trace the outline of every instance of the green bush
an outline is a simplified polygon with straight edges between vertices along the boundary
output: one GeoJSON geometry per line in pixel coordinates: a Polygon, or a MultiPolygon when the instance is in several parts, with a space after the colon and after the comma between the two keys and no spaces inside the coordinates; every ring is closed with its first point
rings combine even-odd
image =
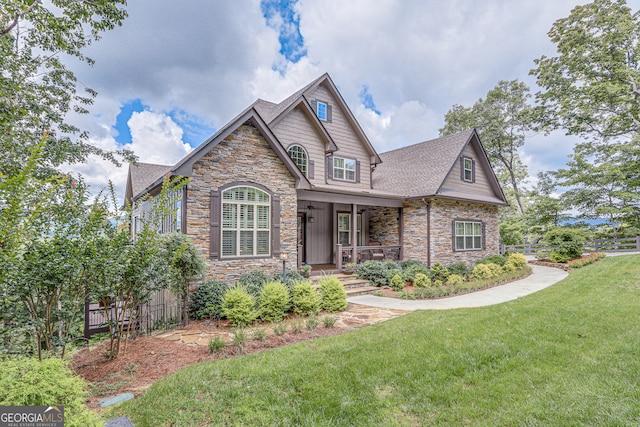
{"type": "Polygon", "coordinates": [[[224,340],[220,337],[216,336],[214,339],[210,339],[208,343],[208,350],[210,354],[217,353],[221,351],[225,346],[226,344],[224,340]]]}
{"type": "Polygon", "coordinates": [[[492,264],[490,263],[496,264],[502,267],[507,262],[507,258],[505,256],[499,255],[489,255],[476,262],[476,265],[481,264],[492,264]]]}
{"type": "Polygon", "coordinates": [[[576,259],[558,250],[552,250],[549,255],[549,259],[553,262],[560,263],[565,263],[571,260],[572,259],[576,259]]]}
{"type": "Polygon", "coordinates": [[[336,277],[325,277],[319,280],[321,297],[321,308],[329,312],[339,312],[345,310],[347,307],[347,295],[343,285],[336,277]]]}
{"type": "Polygon", "coordinates": [[[282,282],[270,281],[263,286],[258,302],[258,310],[260,318],[269,322],[277,322],[283,319],[290,306],[290,295],[288,290],[282,282]]]}
{"type": "Polygon", "coordinates": [[[392,289],[396,291],[400,291],[403,290],[405,285],[405,281],[401,274],[395,274],[391,279],[389,283],[389,285],[392,289]]]}
{"type": "Polygon", "coordinates": [[[464,263],[456,263],[452,264],[447,267],[448,271],[452,274],[455,274],[461,276],[465,279],[469,277],[470,272],[470,268],[464,263]]]}
{"type": "Polygon", "coordinates": [[[222,308],[222,314],[231,321],[234,326],[244,326],[249,325],[252,321],[256,319],[258,313],[255,309],[255,300],[253,296],[249,294],[245,288],[240,285],[237,285],[227,290],[228,291],[223,295],[222,308]]]}
{"type": "Polygon", "coordinates": [[[85,403],[89,395],[87,383],[81,378],[73,374],[67,363],[61,359],[55,358],[45,359],[41,361],[35,358],[18,357],[5,359],[0,363],[0,406],[64,406],[65,426],[102,426],[103,422],[99,415],[87,409],[85,403]]]}
{"type": "Polygon", "coordinates": [[[463,285],[465,280],[461,275],[455,274],[451,274],[448,278],[446,282],[447,286],[459,287],[463,285]]]}
{"type": "Polygon", "coordinates": [[[508,256],[507,261],[508,262],[513,264],[515,268],[520,268],[525,265],[527,264],[527,262],[526,258],[523,254],[519,253],[513,253],[508,256]]]}
{"type": "MultiPolygon", "coordinates": [[[[286,272],[286,286],[288,287],[289,291],[295,284],[306,280],[302,274],[297,270],[292,268],[288,268],[286,272]]],[[[271,281],[282,281],[283,277],[282,273],[277,273],[272,276],[271,281]]]]}
{"type": "Polygon", "coordinates": [[[583,253],[583,247],[586,240],[585,231],[576,229],[560,227],[555,227],[543,235],[542,241],[548,245],[556,248],[551,254],[553,257],[555,251],[555,258],[559,260],[553,262],[565,262],[572,259],[580,258],[583,253]],[[559,261],[563,259],[566,261],[559,261]]]}
{"type": "Polygon", "coordinates": [[[191,297],[190,308],[191,316],[196,319],[206,319],[204,318],[219,319],[222,317],[222,297],[229,287],[226,283],[218,281],[211,281],[200,284],[191,297]]]}
{"type": "Polygon", "coordinates": [[[413,283],[415,287],[420,288],[426,288],[430,286],[431,285],[431,281],[427,275],[422,273],[418,273],[415,277],[414,281],[413,283]]]}
{"type": "MultiPolygon", "coordinates": [[[[253,269],[247,274],[240,277],[237,284],[245,288],[248,293],[257,301],[260,295],[261,291],[263,287],[270,279],[264,272],[262,269],[253,269]]],[[[280,277],[275,280],[279,280],[283,279],[281,274],[280,277]]]]}
{"type": "Polygon", "coordinates": [[[320,302],[320,298],[317,293],[315,288],[307,280],[294,285],[292,291],[293,311],[301,315],[309,315],[317,313],[319,310],[320,302]]]}
{"type": "Polygon", "coordinates": [[[486,264],[482,263],[476,265],[473,269],[471,274],[471,278],[475,280],[488,280],[497,277],[495,267],[501,269],[500,265],[494,264],[486,264]],[[491,265],[495,266],[492,269],[491,265]]]}
{"type": "Polygon", "coordinates": [[[411,259],[406,259],[408,260],[403,260],[398,263],[398,264],[402,271],[404,271],[409,268],[415,265],[420,266],[424,266],[424,264],[422,261],[411,259]]]}
{"type": "Polygon", "coordinates": [[[417,261],[406,265],[408,266],[403,267],[402,273],[405,281],[411,282],[413,283],[417,274],[429,274],[429,269],[422,262],[417,261]]]}
{"type": "Polygon", "coordinates": [[[384,286],[388,284],[392,277],[396,274],[401,274],[401,271],[397,263],[390,261],[381,261],[369,260],[359,265],[355,272],[357,277],[369,281],[372,286],[384,286]]]}
{"type": "Polygon", "coordinates": [[[449,270],[440,263],[435,263],[431,268],[429,272],[430,278],[435,281],[438,280],[444,282],[445,282],[450,274],[449,270]]]}

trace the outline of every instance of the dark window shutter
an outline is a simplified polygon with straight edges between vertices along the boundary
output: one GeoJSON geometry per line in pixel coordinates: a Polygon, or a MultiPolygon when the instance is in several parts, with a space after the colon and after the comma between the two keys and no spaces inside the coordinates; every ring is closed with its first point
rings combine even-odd
{"type": "Polygon", "coordinates": [[[472,159],[472,183],[475,183],[476,168],[475,163],[476,163],[475,160],[472,159]]]}
{"type": "Polygon", "coordinates": [[[451,229],[452,231],[452,251],[456,252],[456,233],[455,220],[453,220],[451,229]]]}
{"type": "Polygon", "coordinates": [[[360,161],[356,161],[356,183],[360,183],[360,178],[361,166],[360,161]]]}
{"type": "Polygon", "coordinates": [[[313,110],[317,117],[317,100],[313,100],[312,99],[311,104],[313,110]]]}
{"type": "Polygon", "coordinates": [[[486,237],[485,228],[485,223],[483,222],[481,222],[481,227],[482,239],[481,237],[482,245],[482,249],[485,250],[486,250],[486,240],[485,235],[486,237]]]}
{"type": "Polygon", "coordinates": [[[463,182],[465,179],[465,174],[464,161],[464,157],[461,157],[460,160],[460,178],[463,182]]]}
{"type": "Polygon", "coordinates": [[[332,120],[332,106],[327,104],[327,122],[331,122],[332,120]]]}
{"type": "Polygon", "coordinates": [[[327,175],[328,179],[333,179],[333,155],[327,157],[327,175]]]}
{"type": "Polygon", "coordinates": [[[310,179],[314,179],[314,162],[313,160],[309,160],[308,163],[308,178],[310,179]]]}
{"type": "Polygon", "coordinates": [[[220,192],[216,190],[212,190],[210,194],[210,257],[214,259],[220,259],[220,241],[221,237],[220,228],[220,218],[221,214],[220,197],[220,192]]]}
{"type": "Polygon", "coordinates": [[[281,223],[281,201],[280,196],[275,196],[275,194],[272,198],[272,252],[272,257],[279,257],[280,253],[280,245],[281,223]]]}

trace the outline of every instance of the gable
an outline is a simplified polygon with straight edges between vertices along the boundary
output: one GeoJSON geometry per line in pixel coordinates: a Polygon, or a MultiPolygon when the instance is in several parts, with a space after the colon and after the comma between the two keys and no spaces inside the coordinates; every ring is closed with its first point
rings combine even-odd
{"type": "Polygon", "coordinates": [[[499,197],[495,192],[490,183],[487,169],[481,160],[481,157],[477,147],[473,144],[469,143],[464,147],[441,186],[438,192],[441,194],[458,193],[472,194],[476,196],[499,197]],[[470,159],[472,163],[472,174],[471,181],[465,180],[464,175],[464,167],[463,165],[464,159],[470,159]]]}

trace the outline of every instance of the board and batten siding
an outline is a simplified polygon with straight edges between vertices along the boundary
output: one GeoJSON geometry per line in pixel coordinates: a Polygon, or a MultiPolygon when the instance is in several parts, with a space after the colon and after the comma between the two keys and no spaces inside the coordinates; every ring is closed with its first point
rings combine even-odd
{"type": "Polygon", "coordinates": [[[317,100],[329,103],[332,107],[332,118],[330,122],[322,122],[325,128],[335,142],[339,149],[334,155],[340,157],[354,159],[360,162],[360,182],[356,183],[340,180],[328,180],[329,184],[353,188],[371,188],[370,163],[370,155],[359,138],[350,123],[345,116],[345,112],[338,106],[340,105],[327,89],[322,84],[307,97],[311,100],[317,100]]]}
{"type": "Polygon", "coordinates": [[[463,181],[461,173],[461,163],[460,159],[457,160],[452,169],[444,181],[441,187],[441,191],[452,191],[492,196],[498,196],[494,192],[489,183],[486,170],[481,165],[478,154],[472,144],[468,144],[463,151],[461,157],[471,158],[474,162],[475,176],[475,181],[471,182],[463,181]]]}
{"type": "Polygon", "coordinates": [[[312,184],[325,184],[325,150],[324,143],[310,122],[308,117],[298,108],[294,108],[273,127],[273,131],[286,150],[292,144],[299,144],[307,150],[310,161],[313,161],[313,178],[309,179],[312,184]]]}

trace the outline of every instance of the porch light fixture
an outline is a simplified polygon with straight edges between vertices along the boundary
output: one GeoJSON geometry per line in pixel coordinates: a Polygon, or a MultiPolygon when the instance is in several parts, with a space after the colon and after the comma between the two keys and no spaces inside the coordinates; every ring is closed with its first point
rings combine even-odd
{"type": "Polygon", "coordinates": [[[280,259],[282,260],[283,270],[283,284],[287,285],[286,284],[286,261],[288,257],[288,253],[283,251],[284,252],[280,252],[280,259]]]}
{"type": "Polygon", "coordinates": [[[314,218],[313,216],[309,216],[308,218],[308,222],[310,223],[314,223],[314,218]]]}
{"type": "Polygon", "coordinates": [[[314,223],[314,218],[312,215],[312,210],[316,208],[315,207],[311,205],[310,205],[306,208],[310,211],[309,212],[307,219],[309,223],[314,223]]]}

